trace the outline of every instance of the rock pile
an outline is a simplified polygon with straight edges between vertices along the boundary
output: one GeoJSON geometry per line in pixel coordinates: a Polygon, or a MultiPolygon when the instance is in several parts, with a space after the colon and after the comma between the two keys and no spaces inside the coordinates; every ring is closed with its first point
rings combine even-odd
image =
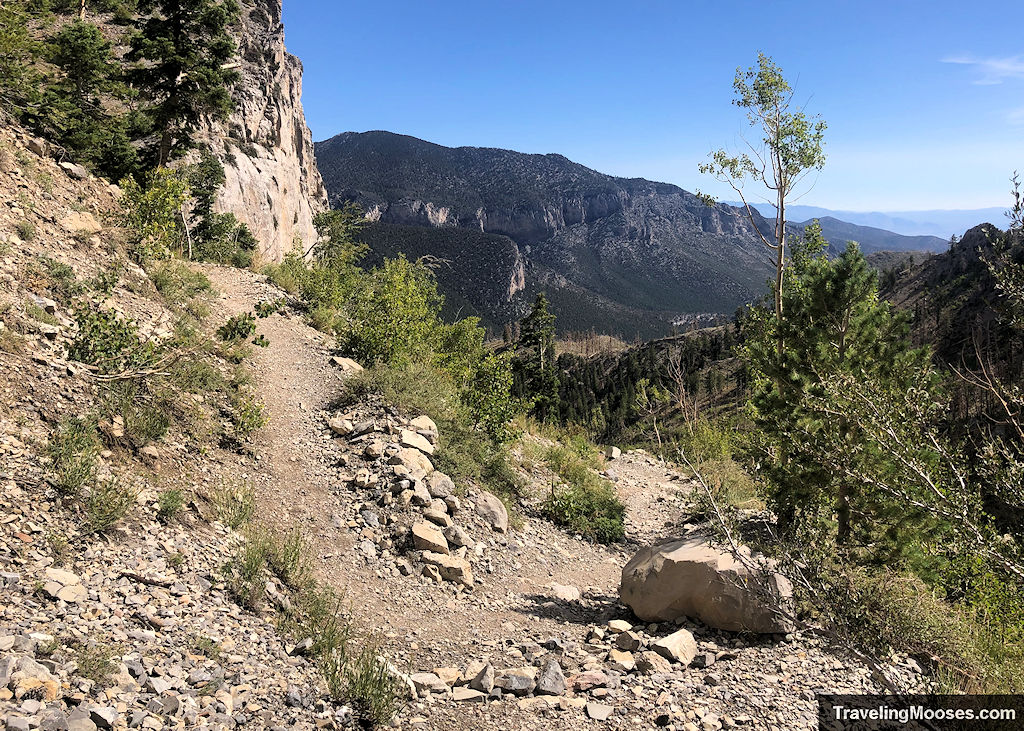
{"type": "Polygon", "coordinates": [[[508,515],[505,507],[497,497],[485,491],[459,490],[451,478],[435,468],[431,460],[439,444],[440,434],[435,422],[424,414],[408,420],[384,408],[374,409],[372,404],[363,404],[361,410],[328,415],[326,423],[330,434],[342,440],[345,446],[339,461],[346,469],[343,479],[371,504],[359,503],[354,527],[361,527],[359,549],[369,558],[381,558],[402,575],[418,574],[431,581],[451,583],[469,592],[482,580],[474,576],[473,564],[484,561],[488,543],[472,538],[485,532],[507,533],[508,515]],[[418,564],[418,570],[410,563],[410,559],[418,564]]]}

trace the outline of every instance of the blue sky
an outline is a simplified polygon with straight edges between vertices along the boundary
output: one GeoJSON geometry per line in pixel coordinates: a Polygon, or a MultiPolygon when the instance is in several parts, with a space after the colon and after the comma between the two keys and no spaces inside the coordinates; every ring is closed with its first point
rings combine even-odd
{"type": "Polygon", "coordinates": [[[305,65],[304,102],[307,118],[317,141],[344,131],[391,130],[447,145],[493,146],[539,153],[556,152],[606,173],[665,181],[732,199],[730,192],[696,172],[712,147],[736,148],[746,128],[742,112],[731,104],[734,69],[754,64],[759,49],[773,56],[797,89],[796,100],[828,121],[826,166],[799,203],[854,210],[902,210],[1002,206],[1008,202],[1009,175],[1024,163],[1024,2],[844,2],[768,2],[507,0],[393,0],[387,3],[340,3],[323,0],[285,0],[286,43],[305,65]]]}

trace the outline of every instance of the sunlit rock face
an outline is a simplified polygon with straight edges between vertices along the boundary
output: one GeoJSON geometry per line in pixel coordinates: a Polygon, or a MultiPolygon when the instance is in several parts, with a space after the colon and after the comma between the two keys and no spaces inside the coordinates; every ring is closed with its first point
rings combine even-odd
{"type": "Polygon", "coordinates": [[[312,137],[304,116],[301,100],[303,68],[300,61],[285,50],[281,0],[247,0],[243,3],[240,23],[235,32],[238,48],[240,78],[233,90],[235,109],[226,121],[209,125],[203,134],[225,165],[226,181],[216,202],[219,210],[233,213],[251,229],[260,243],[259,257],[265,261],[278,261],[301,239],[307,248],[314,240],[313,217],[327,208],[326,192],[314,158],[312,137]]]}

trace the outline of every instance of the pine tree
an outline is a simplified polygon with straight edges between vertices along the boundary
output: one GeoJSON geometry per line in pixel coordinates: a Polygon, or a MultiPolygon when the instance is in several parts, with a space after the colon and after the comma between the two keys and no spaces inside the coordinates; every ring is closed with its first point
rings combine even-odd
{"type": "Polygon", "coordinates": [[[555,352],[555,316],[548,311],[548,302],[545,294],[541,292],[537,296],[530,312],[520,323],[517,354],[517,363],[522,375],[523,391],[534,400],[534,414],[542,421],[557,413],[558,403],[559,383],[555,352]]]}
{"type": "Polygon", "coordinates": [[[113,56],[110,43],[96,25],[78,20],[64,26],[47,44],[47,56],[57,69],[57,78],[46,88],[37,112],[27,115],[29,124],[39,132],[58,141],[78,158],[112,179],[118,180],[136,171],[138,166],[137,152],[130,142],[129,129],[133,121],[132,116],[114,113],[111,102],[124,99],[128,91],[120,81],[121,68],[113,56]]]}
{"type": "Polygon", "coordinates": [[[30,60],[33,54],[33,41],[27,30],[29,17],[24,2],[0,2],[0,108],[11,110],[18,114],[22,113],[33,93],[33,72],[30,60]]]}
{"type": "Polygon", "coordinates": [[[150,17],[140,20],[137,35],[133,37],[127,58],[137,64],[129,72],[129,78],[150,103],[147,111],[160,138],[155,162],[162,166],[191,147],[193,135],[204,117],[223,119],[230,112],[232,105],[229,89],[238,76],[229,63],[237,50],[228,29],[238,16],[239,8],[235,0],[151,0],[154,12],[150,17]]]}
{"type": "Polygon", "coordinates": [[[770,487],[770,501],[785,529],[819,529],[835,520],[835,537],[840,544],[849,542],[855,530],[854,515],[881,517],[881,506],[865,487],[837,477],[820,459],[820,450],[837,441],[851,444],[850,459],[857,459],[858,425],[822,405],[825,381],[847,375],[899,388],[915,379],[928,354],[908,347],[906,317],[895,313],[877,294],[877,277],[853,242],[835,261],[822,254],[826,244],[816,223],[807,229],[804,239],[792,250],[792,275],[782,294],[787,316],[780,324],[771,308],[754,309],[747,327],[750,331],[746,352],[754,384],[751,407],[756,425],[768,436],[761,462],[770,487]],[[776,347],[780,338],[787,344],[781,354],[776,347]]]}

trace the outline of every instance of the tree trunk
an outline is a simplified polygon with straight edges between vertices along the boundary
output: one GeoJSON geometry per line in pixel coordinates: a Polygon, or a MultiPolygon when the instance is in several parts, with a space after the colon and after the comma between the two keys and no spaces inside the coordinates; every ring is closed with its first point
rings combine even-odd
{"type": "Polygon", "coordinates": [[[78,16],[80,21],[84,21],[86,17],[86,0],[80,0],[79,8],[79,12],[78,16]]]}
{"type": "Polygon", "coordinates": [[[778,356],[782,356],[784,349],[784,343],[781,330],[783,314],[783,293],[785,262],[785,246],[786,242],[785,225],[785,197],[782,186],[780,185],[778,196],[776,226],[776,238],[777,248],[775,294],[775,308],[777,335],[777,344],[778,356]]]}
{"type": "Polygon", "coordinates": [[[165,129],[162,133],[160,142],[158,163],[158,167],[162,167],[165,166],[169,159],[173,139],[171,129],[165,129]]]}

